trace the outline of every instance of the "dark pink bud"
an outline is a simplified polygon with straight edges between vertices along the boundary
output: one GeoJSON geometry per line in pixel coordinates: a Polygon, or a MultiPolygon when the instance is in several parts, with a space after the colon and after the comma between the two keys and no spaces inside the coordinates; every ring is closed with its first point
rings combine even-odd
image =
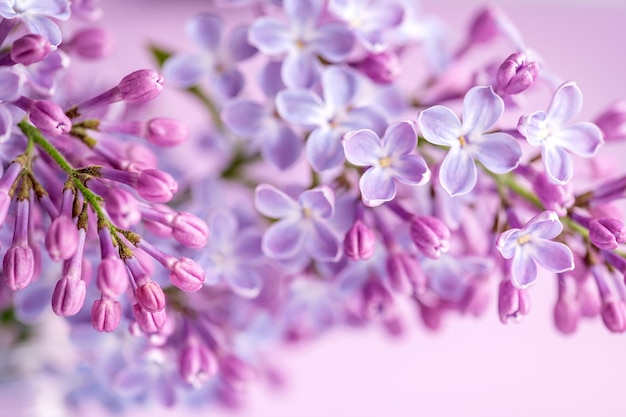
{"type": "Polygon", "coordinates": [[[487,279],[479,279],[472,283],[467,290],[462,300],[461,308],[464,313],[470,313],[476,317],[480,317],[484,313],[488,306],[492,293],[491,286],[487,279]]]}
{"type": "Polygon", "coordinates": [[[253,368],[245,362],[236,356],[231,354],[227,354],[220,360],[220,368],[222,377],[232,386],[239,386],[251,381],[257,376],[253,368]]]}
{"type": "Polygon", "coordinates": [[[106,296],[113,298],[117,298],[127,290],[129,277],[123,261],[119,258],[115,256],[103,258],[97,269],[96,284],[99,290],[106,296]]]}
{"type": "Polygon", "coordinates": [[[45,241],[45,246],[51,259],[55,261],[65,260],[71,258],[78,248],[78,230],[76,224],[68,217],[64,215],[60,215],[55,219],[51,223],[46,234],[45,241]]]}
{"type": "Polygon", "coordinates": [[[362,315],[367,318],[371,318],[379,316],[384,316],[391,307],[393,303],[393,300],[391,295],[385,286],[378,280],[369,280],[364,286],[362,292],[362,315]]]}
{"type": "Polygon", "coordinates": [[[75,279],[64,277],[57,282],[52,297],[52,308],[55,314],[62,316],[72,316],[78,313],[84,304],[86,292],[86,286],[84,281],[80,279],[75,279]]]}
{"type": "Polygon", "coordinates": [[[621,140],[626,138],[626,100],[620,100],[612,105],[611,107],[597,117],[595,123],[601,130],[606,141],[614,141],[621,140]]]}
{"type": "Polygon", "coordinates": [[[383,324],[384,328],[389,335],[395,337],[399,337],[403,335],[406,331],[405,324],[402,318],[399,314],[390,314],[383,318],[383,324]]]}
{"type": "Polygon", "coordinates": [[[52,136],[56,136],[67,133],[72,129],[72,121],[66,116],[64,112],[59,106],[52,102],[47,100],[37,100],[32,103],[32,107],[30,109],[29,118],[30,122],[43,132],[52,136]]]}
{"type": "Polygon", "coordinates": [[[478,13],[471,24],[469,32],[469,36],[472,43],[485,43],[496,37],[499,33],[499,26],[498,22],[500,10],[491,6],[487,6],[478,13]]]}
{"type": "Polygon", "coordinates": [[[496,75],[497,81],[497,91],[512,95],[520,93],[532,86],[538,75],[538,64],[535,62],[526,62],[526,56],[522,53],[514,53],[507,58],[501,65],[498,70],[496,75]]]}
{"type": "Polygon", "coordinates": [[[178,185],[174,179],[167,173],[163,171],[155,169],[148,169],[140,172],[137,179],[136,190],[142,198],[151,202],[164,203],[170,201],[178,190],[178,185]]]}
{"type": "Polygon", "coordinates": [[[129,229],[141,220],[141,214],[138,209],[136,198],[129,192],[121,188],[113,188],[107,193],[106,200],[106,210],[115,225],[124,229],[129,229]]]}
{"type": "Polygon", "coordinates": [[[27,66],[41,61],[49,55],[51,47],[49,42],[42,36],[37,34],[28,34],[16,40],[15,40],[11,48],[10,54],[11,58],[15,63],[22,64],[27,66]]]}
{"type": "Polygon", "coordinates": [[[386,51],[376,54],[370,54],[354,66],[373,81],[380,84],[388,84],[392,83],[398,79],[401,73],[402,68],[397,55],[390,51],[386,51]]]}
{"type": "Polygon", "coordinates": [[[563,334],[571,334],[576,331],[580,317],[580,307],[576,300],[568,296],[563,296],[558,299],[554,307],[553,316],[556,328],[563,334]]]}
{"type": "Polygon", "coordinates": [[[147,126],[146,139],[154,145],[167,147],[177,145],[187,140],[189,136],[189,130],[185,124],[173,119],[160,117],[149,120],[147,126]]]}
{"type": "Polygon", "coordinates": [[[436,305],[428,305],[419,301],[418,305],[420,317],[422,322],[428,330],[436,331],[440,329],[442,324],[443,314],[443,309],[436,305]]]}
{"type": "Polygon", "coordinates": [[[376,237],[373,231],[365,223],[360,220],[356,220],[350,230],[346,233],[343,244],[345,254],[349,259],[356,260],[360,259],[365,260],[370,258],[374,252],[376,244],[376,237]]]}
{"type": "Polygon", "coordinates": [[[133,305],[133,314],[141,331],[145,333],[155,333],[159,331],[165,325],[167,318],[166,310],[163,310],[152,313],[147,311],[140,305],[137,303],[133,305]]]}
{"type": "Polygon", "coordinates": [[[66,45],[66,49],[85,59],[99,59],[110,55],[114,51],[115,43],[112,34],[107,30],[97,27],[89,27],[75,32],[70,40],[62,46],[66,45]]]}
{"type": "Polygon", "coordinates": [[[160,93],[163,87],[164,80],[161,74],[153,70],[145,69],[141,70],[138,70],[124,77],[118,85],[121,96],[124,101],[128,103],[142,103],[156,98],[160,93]]]}
{"type": "Polygon", "coordinates": [[[500,283],[498,297],[498,309],[500,318],[503,324],[505,324],[511,321],[517,321],[521,320],[521,317],[528,314],[530,310],[530,299],[526,290],[519,289],[514,286],[511,280],[505,280],[500,283]]]}
{"type": "Polygon", "coordinates": [[[603,322],[608,330],[614,333],[623,333],[626,329],[626,319],[624,303],[620,300],[613,300],[609,299],[603,303],[601,314],[603,322]]]}
{"type": "Polygon", "coordinates": [[[446,253],[450,247],[450,232],[447,226],[440,220],[434,217],[426,216],[420,216],[413,219],[410,232],[412,240],[417,247],[424,255],[434,259],[439,258],[442,253],[446,253]]]}
{"type": "Polygon", "coordinates": [[[208,379],[217,374],[219,366],[216,358],[213,352],[204,345],[197,341],[191,341],[184,346],[180,353],[179,362],[179,372],[182,379],[187,383],[196,387],[203,385],[208,379]]]}
{"type": "Polygon", "coordinates": [[[535,177],[532,184],[533,185],[533,189],[546,209],[552,210],[561,216],[566,215],[567,209],[573,205],[575,200],[571,183],[561,185],[553,184],[548,178],[546,174],[543,172],[535,177]]]}
{"type": "Polygon", "coordinates": [[[618,247],[619,244],[626,242],[626,227],[620,220],[607,217],[599,217],[591,220],[589,224],[589,236],[592,243],[601,249],[612,250],[618,247]]]}
{"type": "Polygon", "coordinates": [[[597,287],[594,280],[588,278],[586,281],[578,283],[576,298],[580,307],[580,310],[583,317],[591,318],[595,317],[600,313],[602,306],[601,298],[597,287]]]}
{"type": "Polygon", "coordinates": [[[191,259],[186,257],[183,257],[174,263],[169,278],[173,285],[186,292],[194,292],[199,290],[202,288],[205,277],[205,271],[200,265],[191,259]]]}
{"type": "Polygon", "coordinates": [[[166,305],[165,295],[159,285],[155,281],[151,281],[137,287],[136,292],[136,297],[137,301],[146,311],[154,313],[163,310],[166,305]]]}
{"type": "Polygon", "coordinates": [[[121,318],[121,305],[119,301],[107,298],[102,298],[104,299],[94,301],[91,312],[91,324],[97,331],[104,332],[110,332],[116,329],[120,322],[121,318]]]}
{"type": "Polygon", "coordinates": [[[387,258],[386,265],[390,285],[394,291],[404,294],[409,294],[413,292],[420,294],[424,291],[426,284],[426,280],[418,262],[413,256],[405,253],[393,253],[387,258]]]}
{"type": "Polygon", "coordinates": [[[33,251],[29,245],[18,246],[14,245],[7,250],[3,259],[3,268],[2,273],[7,286],[13,290],[17,290],[25,288],[32,280],[34,276],[35,263],[33,251]]]}
{"type": "Polygon", "coordinates": [[[207,244],[209,233],[208,225],[202,220],[193,214],[186,212],[181,212],[175,215],[170,225],[172,229],[172,235],[177,241],[186,246],[192,248],[202,248],[207,244]]]}

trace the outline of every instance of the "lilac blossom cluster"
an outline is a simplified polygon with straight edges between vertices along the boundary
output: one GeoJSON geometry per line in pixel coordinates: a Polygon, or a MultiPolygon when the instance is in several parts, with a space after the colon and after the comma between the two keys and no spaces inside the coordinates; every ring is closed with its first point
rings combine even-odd
{"type": "Polygon", "coordinates": [[[402,335],[413,310],[427,329],[437,330],[450,315],[483,315],[490,300],[495,298],[501,322],[519,321],[530,312],[531,285],[538,279],[555,281],[554,325],[562,334],[574,333],[582,319],[599,317],[609,332],[626,332],[626,251],[626,231],[617,202],[626,195],[626,176],[610,177],[592,165],[602,146],[626,139],[626,107],[620,102],[599,113],[593,122],[580,120],[584,96],[576,83],[551,72],[499,8],[487,7],[478,12],[459,45],[448,44],[442,24],[409,0],[221,0],[189,19],[185,29],[197,52],[177,52],[154,45],[155,69],[139,69],[90,97],[78,96],[69,84],[74,60],[104,60],[114,47],[112,34],[94,23],[102,12],[96,0],[0,0],[0,161],[0,236],[3,278],[0,287],[2,321],[17,344],[36,343],[38,327],[65,315],[77,359],[65,365],[42,354],[41,366],[69,379],[64,404],[70,408],[95,398],[114,411],[142,402],[239,405],[248,382],[260,377],[278,379],[266,353],[277,344],[309,341],[332,327],[378,325],[391,335],[402,335]],[[165,82],[208,113],[210,137],[193,137],[184,123],[164,116],[137,120],[147,102],[157,103],[165,82]],[[216,166],[198,176],[185,171],[191,163],[202,164],[197,152],[211,155],[216,166]],[[190,140],[198,147],[182,160],[160,151],[190,140]],[[226,18],[235,10],[255,10],[245,25],[226,18]],[[422,53],[418,76],[405,66],[414,53],[422,53]],[[68,33],[63,26],[67,20],[83,25],[68,33]],[[87,326],[104,334],[83,336],[87,326]],[[82,359],[94,362],[86,370],[82,359]]]}

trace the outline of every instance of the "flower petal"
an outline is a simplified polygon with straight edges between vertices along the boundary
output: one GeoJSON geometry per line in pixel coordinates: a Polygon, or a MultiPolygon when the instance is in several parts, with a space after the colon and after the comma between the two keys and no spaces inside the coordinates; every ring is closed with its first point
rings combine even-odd
{"type": "Polygon", "coordinates": [[[213,78],[213,84],[221,96],[228,99],[236,96],[240,93],[244,86],[245,81],[243,76],[235,67],[230,69],[216,73],[213,78]]]}
{"type": "Polygon", "coordinates": [[[319,19],[322,12],[323,1],[317,0],[283,0],[283,6],[291,24],[295,27],[305,29],[313,28],[319,19]]]}
{"type": "Polygon", "coordinates": [[[513,228],[515,229],[510,229],[503,232],[499,235],[496,244],[497,248],[505,259],[511,259],[515,255],[515,251],[518,246],[517,239],[524,233],[521,229],[513,228]]]}
{"type": "Polygon", "coordinates": [[[239,26],[232,30],[229,38],[227,51],[233,62],[240,62],[253,56],[258,51],[254,46],[250,44],[248,37],[249,30],[249,26],[239,26]]]}
{"type": "Polygon", "coordinates": [[[564,149],[558,146],[545,142],[542,148],[542,156],[547,174],[552,183],[563,185],[570,181],[573,175],[573,164],[571,159],[564,149]]]}
{"type": "Polygon", "coordinates": [[[532,284],[536,280],[537,274],[537,268],[534,260],[530,255],[529,246],[518,246],[512,262],[512,267],[511,271],[513,284],[518,288],[525,288],[532,284]]]}
{"type": "Polygon", "coordinates": [[[359,185],[362,195],[363,202],[370,207],[375,207],[393,199],[396,194],[396,189],[394,181],[388,169],[377,167],[372,167],[365,172],[360,178],[359,185]]]}
{"type": "Polygon", "coordinates": [[[278,222],[269,227],[263,236],[262,241],[262,249],[264,254],[269,257],[275,259],[289,259],[295,257],[302,248],[305,240],[305,235],[301,223],[301,219],[292,220],[286,219],[278,222]]]}
{"type": "Polygon", "coordinates": [[[259,184],[255,190],[255,208],[263,215],[272,218],[281,218],[299,213],[300,209],[300,205],[293,199],[282,191],[269,184],[259,184]]]}
{"type": "Polygon", "coordinates": [[[303,142],[300,136],[296,135],[292,129],[282,123],[273,123],[270,127],[263,130],[260,137],[263,141],[262,146],[263,157],[268,161],[280,169],[286,169],[298,160],[302,152],[303,146],[303,142]]]}
{"type": "Polygon", "coordinates": [[[412,185],[420,185],[425,183],[430,180],[431,173],[424,159],[418,155],[412,155],[407,155],[395,161],[390,168],[391,172],[395,179],[405,184],[412,185]]]}
{"type": "Polygon", "coordinates": [[[356,93],[358,86],[357,79],[354,73],[348,70],[338,67],[333,66],[324,71],[321,78],[324,101],[327,105],[329,114],[335,114],[347,108],[356,93]]]}
{"type": "Polygon", "coordinates": [[[30,32],[41,35],[50,42],[51,45],[58,46],[62,40],[62,34],[57,24],[48,18],[43,16],[35,16],[22,14],[21,16],[23,21],[28,27],[30,32]]]}
{"type": "Polygon", "coordinates": [[[604,142],[602,137],[602,133],[597,125],[589,122],[585,122],[572,125],[559,130],[551,136],[550,140],[557,145],[575,154],[585,157],[589,157],[593,156],[604,142]]]}
{"type": "Polygon", "coordinates": [[[474,188],[477,180],[477,170],[474,161],[469,153],[460,147],[452,147],[449,151],[442,163],[439,172],[439,177],[442,187],[452,196],[467,194],[474,188]]]}
{"type": "Polygon", "coordinates": [[[372,107],[358,107],[349,112],[340,122],[341,129],[345,129],[344,131],[350,130],[367,129],[374,131],[377,135],[382,136],[387,125],[387,122],[384,115],[379,111],[372,107]]]}
{"type": "Polygon", "coordinates": [[[400,157],[411,153],[416,148],[417,142],[417,136],[415,127],[413,123],[404,121],[403,122],[395,123],[389,126],[386,131],[383,140],[383,148],[387,156],[391,156],[400,157]]]}
{"type": "Polygon", "coordinates": [[[338,167],[344,160],[344,153],[342,148],[341,141],[336,132],[327,127],[323,127],[314,130],[309,136],[305,146],[307,158],[313,168],[318,172],[324,171],[338,167]]]}
{"type": "Polygon", "coordinates": [[[320,65],[315,56],[308,51],[297,49],[292,51],[286,56],[281,69],[281,77],[286,86],[293,88],[310,88],[318,81],[320,69],[320,65]]]}
{"type": "Polygon", "coordinates": [[[547,239],[552,239],[561,234],[563,227],[556,212],[549,210],[547,210],[536,215],[528,221],[524,228],[525,232],[536,238],[547,239]]]}
{"type": "Polygon", "coordinates": [[[167,82],[175,86],[184,88],[192,86],[198,83],[203,76],[209,72],[211,63],[206,59],[197,55],[182,53],[184,54],[175,54],[166,60],[163,67],[163,75],[167,82]]]}
{"type": "Polygon", "coordinates": [[[186,27],[185,27],[187,36],[200,47],[213,53],[217,51],[220,43],[223,26],[221,21],[217,16],[206,13],[199,13],[187,22],[186,27]]]}
{"type": "Polygon", "coordinates": [[[239,99],[228,102],[223,109],[221,115],[222,119],[228,128],[237,134],[246,137],[251,137],[259,133],[265,120],[268,118],[267,110],[261,104],[245,99],[239,99]]]}
{"type": "Polygon", "coordinates": [[[482,136],[480,140],[472,142],[471,146],[473,156],[481,162],[489,170],[497,174],[502,174],[510,171],[517,167],[522,156],[522,151],[521,147],[515,138],[508,134],[498,132],[482,136]]]}
{"type": "Polygon", "coordinates": [[[272,60],[265,65],[261,71],[259,83],[265,94],[268,98],[274,98],[279,91],[283,90],[286,86],[282,80],[281,71],[282,62],[272,60]]]}
{"type": "Polygon", "coordinates": [[[559,126],[567,123],[580,113],[582,109],[583,99],[582,93],[578,86],[573,82],[566,82],[559,87],[555,93],[546,112],[549,120],[550,125],[554,125],[559,126]]]}
{"type": "Polygon", "coordinates": [[[239,233],[234,248],[234,253],[241,262],[245,262],[247,264],[257,264],[263,262],[264,259],[263,254],[261,249],[262,235],[254,228],[249,227],[239,233]]]}
{"type": "Polygon", "coordinates": [[[350,132],[344,135],[342,142],[346,159],[351,163],[358,166],[372,166],[377,164],[382,154],[382,148],[381,141],[377,134],[371,130],[367,129],[361,129],[361,130],[350,132]]]}
{"type": "Polygon", "coordinates": [[[231,212],[224,209],[212,209],[208,215],[207,224],[211,233],[211,244],[216,247],[223,247],[223,245],[230,246],[238,231],[238,223],[236,217],[231,212]]]}
{"type": "Polygon", "coordinates": [[[536,239],[531,242],[529,250],[531,250],[530,254],[539,265],[551,272],[557,273],[572,270],[574,269],[574,261],[571,249],[565,244],[544,239],[536,239]]]}
{"type": "Polygon", "coordinates": [[[253,269],[237,268],[229,274],[225,275],[226,281],[232,291],[241,297],[250,299],[258,296],[262,287],[262,280],[260,274],[253,269]]]}
{"type": "Polygon", "coordinates": [[[248,38],[251,44],[258,48],[263,53],[269,55],[275,55],[287,52],[293,45],[294,41],[288,27],[277,21],[266,17],[262,17],[255,20],[249,31],[248,38]]]}
{"type": "Polygon", "coordinates": [[[504,112],[504,103],[501,97],[494,92],[490,85],[482,87],[475,87],[469,90],[465,96],[463,104],[463,119],[462,130],[464,133],[471,132],[485,132],[497,122],[504,112]]]}
{"type": "Polygon", "coordinates": [[[535,146],[542,146],[543,142],[546,137],[547,127],[547,116],[545,112],[541,111],[536,112],[523,116],[519,120],[517,129],[521,135],[525,137],[530,145],[535,146]]]}
{"type": "Polygon", "coordinates": [[[338,63],[342,62],[347,58],[351,51],[355,41],[354,35],[348,27],[340,23],[329,23],[320,26],[317,30],[314,37],[308,42],[311,49],[320,55],[325,59],[333,63],[338,63]]]}
{"type": "Polygon", "coordinates": [[[299,200],[300,206],[304,209],[309,209],[315,218],[327,218],[333,215],[334,207],[334,193],[328,186],[322,186],[317,188],[305,191],[300,195],[299,200]]]}
{"type": "Polygon", "coordinates": [[[427,141],[436,145],[447,146],[455,146],[459,144],[458,138],[461,134],[461,122],[455,113],[446,106],[436,105],[421,112],[418,116],[418,123],[423,136],[427,141]]]}
{"type": "Polygon", "coordinates": [[[340,249],[341,249],[338,238],[324,222],[314,222],[312,231],[306,240],[305,246],[307,251],[312,258],[322,261],[335,261],[341,253],[340,249]]]}
{"type": "Polygon", "coordinates": [[[281,91],[276,95],[276,108],[280,116],[284,119],[290,122],[302,125],[306,127],[313,128],[327,124],[327,120],[324,103],[318,95],[309,90],[301,89],[290,89],[281,91]]]}

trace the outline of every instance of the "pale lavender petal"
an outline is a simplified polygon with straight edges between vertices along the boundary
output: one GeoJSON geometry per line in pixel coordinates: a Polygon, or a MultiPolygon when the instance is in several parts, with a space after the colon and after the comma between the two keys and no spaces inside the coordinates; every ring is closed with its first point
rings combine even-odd
{"type": "Polygon", "coordinates": [[[321,187],[304,191],[299,198],[299,202],[302,208],[310,210],[312,214],[322,218],[327,218],[333,215],[334,207],[334,195],[332,191],[329,187],[323,186],[321,187]]]}
{"type": "Polygon", "coordinates": [[[455,146],[459,145],[459,137],[461,134],[461,122],[455,113],[450,109],[444,106],[436,105],[421,112],[418,116],[418,123],[422,134],[427,141],[436,145],[447,146],[455,146]]]}
{"type": "Polygon", "coordinates": [[[365,172],[361,177],[359,183],[359,187],[361,191],[363,200],[365,204],[371,207],[375,207],[393,199],[396,194],[396,188],[393,178],[388,170],[380,167],[372,167],[365,172]]]}
{"type": "Polygon", "coordinates": [[[539,265],[551,272],[555,272],[555,273],[568,271],[574,269],[574,261],[571,249],[565,244],[544,239],[538,239],[531,242],[529,250],[531,255],[539,265]]]}
{"type": "Polygon", "coordinates": [[[547,116],[545,112],[541,111],[537,111],[537,112],[527,115],[521,117],[518,123],[518,128],[517,128],[521,135],[525,137],[530,145],[535,146],[542,146],[543,142],[546,137],[547,131],[547,116]]]}
{"type": "Polygon", "coordinates": [[[314,37],[309,42],[310,48],[327,60],[334,63],[339,63],[344,61],[350,53],[354,44],[354,36],[351,30],[343,24],[339,23],[329,23],[319,27],[316,32],[314,37]]]}
{"type": "Polygon", "coordinates": [[[534,237],[544,239],[552,239],[558,236],[563,231],[563,226],[556,212],[548,210],[538,214],[528,221],[524,229],[526,233],[527,233],[534,237]]]}
{"type": "Polygon", "coordinates": [[[299,213],[300,207],[296,201],[280,190],[268,184],[259,184],[255,190],[255,207],[260,213],[268,217],[275,218],[281,218],[299,213]]]}
{"type": "Polygon", "coordinates": [[[466,194],[474,188],[477,180],[477,170],[473,159],[462,147],[452,147],[441,164],[439,175],[440,182],[443,188],[452,196],[466,194]]]}
{"type": "Polygon", "coordinates": [[[17,17],[18,16],[17,12],[13,9],[13,7],[6,2],[0,2],[0,17],[2,17],[8,19],[12,19],[17,17]]]}
{"type": "Polygon", "coordinates": [[[414,155],[407,155],[394,162],[393,166],[389,168],[396,180],[405,184],[412,185],[420,185],[425,183],[430,180],[431,173],[422,157],[412,154],[414,155]]]}
{"type": "Polygon", "coordinates": [[[286,169],[298,160],[303,150],[303,142],[300,136],[296,135],[292,129],[281,123],[275,123],[269,128],[265,128],[260,136],[263,141],[262,146],[263,157],[271,163],[280,169],[286,169]]]}
{"type": "Polygon", "coordinates": [[[269,117],[267,109],[259,103],[246,99],[239,99],[228,102],[224,107],[221,114],[222,119],[227,127],[237,134],[246,137],[251,137],[259,133],[265,120],[269,117]]]}
{"type": "Polygon", "coordinates": [[[316,24],[320,17],[324,3],[322,0],[283,0],[283,7],[292,25],[303,30],[312,28],[316,24]]]}
{"type": "Polygon", "coordinates": [[[24,84],[25,78],[23,74],[10,67],[0,67],[0,101],[7,101],[9,102],[17,100],[22,94],[22,88],[24,84]]]}
{"type": "Polygon", "coordinates": [[[508,134],[498,132],[485,135],[478,141],[474,141],[471,145],[473,156],[481,162],[489,170],[497,174],[502,174],[510,171],[517,167],[522,156],[522,151],[521,147],[515,138],[508,134]]]}
{"type": "Polygon", "coordinates": [[[340,139],[336,132],[327,127],[322,127],[314,130],[309,136],[305,146],[307,158],[313,168],[318,172],[320,172],[334,168],[340,165],[344,160],[344,154],[340,139]]]}
{"type": "Polygon", "coordinates": [[[0,106],[0,143],[5,142],[11,136],[13,125],[13,116],[11,112],[7,110],[5,106],[0,106]]]}
{"type": "Polygon", "coordinates": [[[547,174],[551,182],[562,185],[570,181],[573,175],[573,164],[570,157],[563,148],[545,142],[542,148],[542,156],[545,166],[547,174]]]}
{"type": "Polygon", "coordinates": [[[286,87],[282,79],[281,73],[282,61],[270,61],[262,68],[260,75],[259,83],[265,94],[268,98],[274,98],[278,92],[286,88],[286,87]]]}
{"type": "Polygon", "coordinates": [[[293,46],[294,40],[288,28],[280,22],[266,17],[261,17],[254,22],[249,31],[248,38],[251,44],[258,48],[263,54],[274,55],[285,53],[293,46]]]}
{"type": "Polygon", "coordinates": [[[236,96],[240,93],[244,86],[245,81],[241,73],[236,69],[232,68],[232,69],[227,70],[216,73],[212,80],[217,91],[225,98],[232,98],[236,96]]]}
{"type": "Polygon", "coordinates": [[[131,367],[124,367],[117,373],[115,375],[112,382],[113,387],[117,393],[127,398],[133,398],[145,393],[151,385],[152,379],[148,372],[146,367],[135,365],[131,367]]]}
{"type": "Polygon", "coordinates": [[[238,26],[231,32],[228,43],[228,48],[227,50],[233,62],[240,62],[253,56],[258,50],[252,45],[251,45],[248,39],[249,26],[238,26]]]}
{"type": "Polygon", "coordinates": [[[264,260],[263,253],[261,249],[262,235],[252,228],[248,228],[240,233],[235,243],[234,252],[239,259],[247,264],[256,264],[261,262],[264,260]]]}
{"type": "Polygon", "coordinates": [[[313,54],[305,50],[297,49],[291,51],[285,58],[281,70],[281,74],[284,84],[291,88],[310,88],[319,80],[320,64],[313,54]]]}
{"type": "Polygon", "coordinates": [[[546,113],[547,113],[550,124],[559,126],[567,123],[572,120],[575,116],[579,114],[582,109],[583,101],[582,93],[577,85],[573,82],[567,82],[560,86],[553,97],[546,113]]]}
{"type": "Polygon", "coordinates": [[[13,301],[16,315],[19,320],[27,324],[34,323],[40,318],[42,313],[49,307],[50,303],[51,288],[40,280],[19,291],[15,292],[13,296],[13,301]]]}
{"type": "Polygon", "coordinates": [[[358,166],[372,166],[377,164],[382,154],[382,148],[381,141],[376,133],[368,129],[364,129],[356,131],[350,132],[343,136],[343,142],[344,152],[347,160],[351,163],[358,166]]]}
{"type": "Polygon", "coordinates": [[[357,79],[354,73],[346,69],[333,66],[324,71],[321,78],[324,100],[330,114],[335,114],[344,109],[348,106],[355,95],[357,91],[358,87],[357,79]]]}
{"type": "Polygon", "coordinates": [[[314,222],[312,232],[308,237],[305,244],[306,245],[306,249],[312,258],[322,261],[335,261],[340,254],[340,246],[338,238],[326,224],[321,222],[314,222]]]}
{"type": "Polygon", "coordinates": [[[399,157],[411,153],[415,148],[417,144],[417,134],[413,122],[405,122],[395,123],[389,126],[386,131],[383,140],[383,148],[388,156],[392,156],[399,157]]]}
{"type": "Polygon", "coordinates": [[[387,122],[385,116],[378,110],[372,107],[358,107],[349,112],[341,121],[340,125],[342,129],[348,130],[369,129],[375,132],[377,135],[382,136],[387,126],[387,122]]]}
{"type": "Polygon", "coordinates": [[[238,224],[237,220],[233,214],[227,210],[215,209],[208,214],[207,222],[211,235],[211,244],[217,247],[230,246],[237,233],[238,228],[238,224]]]}
{"type": "Polygon", "coordinates": [[[199,13],[187,22],[186,27],[185,27],[187,36],[200,47],[208,51],[215,53],[219,47],[223,26],[221,21],[217,16],[206,13],[199,13]]]}
{"type": "Polygon", "coordinates": [[[501,97],[494,92],[490,85],[485,87],[475,87],[469,90],[464,98],[463,107],[463,117],[462,130],[464,133],[471,132],[485,132],[497,122],[504,112],[504,103],[501,97]]]}
{"type": "Polygon", "coordinates": [[[62,35],[60,30],[56,23],[46,17],[42,16],[22,15],[22,19],[28,27],[30,32],[41,35],[50,42],[51,45],[58,46],[62,40],[62,35]]]}
{"type": "Polygon", "coordinates": [[[368,7],[365,11],[366,21],[364,25],[365,29],[377,28],[378,29],[386,29],[394,27],[401,23],[405,15],[405,11],[403,7],[396,3],[383,1],[378,1],[368,6],[368,7]]]}
{"type": "Polygon", "coordinates": [[[177,54],[167,59],[164,64],[162,73],[167,82],[175,86],[184,88],[192,86],[198,83],[210,70],[210,62],[197,55],[189,54],[177,54]]]}
{"type": "Polygon", "coordinates": [[[10,3],[15,3],[13,7],[17,6],[31,15],[41,15],[60,20],[65,20],[69,18],[71,11],[69,2],[66,0],[44,0],[46,1],[38,0],[19,0],[17,1],[10,1],[10,3]]]}
{"type": "Polygon", "coordinates": [[[532,284],[537,279],[537,268],[535,262],[530,255],[530,252],[524,247],[518,247],[512,262],[512,276],[514,285],[519,288],[525,288],[532,284]]]}
{"type": "Polygon", "coordinates": [[[327,125],[327,117],[325,105],[320,97],[316,94],[309,90],[301,89],[281,90],[276,97],[276,108],[280,116],[287,121],[305,126],[311,128],[327,125]]]}
{"type": "Polygon", "coordinates": [[[499,235],[496,244],[497,248],[505,259],[511,259],[515,255],[515,251],[518,246],[518,238],[527,232],[517,229],[509,229],[499,235]]]}
{"type": "Polygon", "coordinates": [[[258,296],[262,287],[262,280],[259,273],[252,269],[237,268],[236,270],[229,274],[225,275],[226,281],[232,291],[236,294],[244,298],[254,298],[258,296]]]}
{"type": "Polygon", "coordinates": [[[301,219],[293,220],[286,219],[278,222],[269,227],[263,236],[262,241],[262,250],[268,256],[274,259],[289,259],[295,257],[302,248],[305,240],[305,235],[300,224],[301,219]]]}
{"type": "Polygon", "coordinates": [[[585,157],[589,157],[593,156],[604,142],[602,137],[602,133],[596,124],[585,122],[572,125],[561,129],[553,134],[550,139],[552,143],[565,149],[575,154],[585,157]]]}

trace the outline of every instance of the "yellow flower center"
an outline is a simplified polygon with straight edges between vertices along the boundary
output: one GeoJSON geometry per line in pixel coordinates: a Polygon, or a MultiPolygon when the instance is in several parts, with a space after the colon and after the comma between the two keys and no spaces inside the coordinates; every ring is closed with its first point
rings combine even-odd
{"type": "Polygon", "coordinates": [[[386,168],[390,166],[391,166],[391,158],[387,157],[384,157],[379,159],[379,163],[382,168],[386,168]]]}
{"type": "Polygon", "coordinates": [[[520,245],[523,245],[529,242],[531,238],[530,235],[522,235],[517,239],[517,243],[520,245]]]}
{"type": "Polygon", "coordinates": [[[464,136],[459,136],[461,137],[458,137],[459,142],[461,147],[464,147],[467,143],[467,142],[464,136]]]}

